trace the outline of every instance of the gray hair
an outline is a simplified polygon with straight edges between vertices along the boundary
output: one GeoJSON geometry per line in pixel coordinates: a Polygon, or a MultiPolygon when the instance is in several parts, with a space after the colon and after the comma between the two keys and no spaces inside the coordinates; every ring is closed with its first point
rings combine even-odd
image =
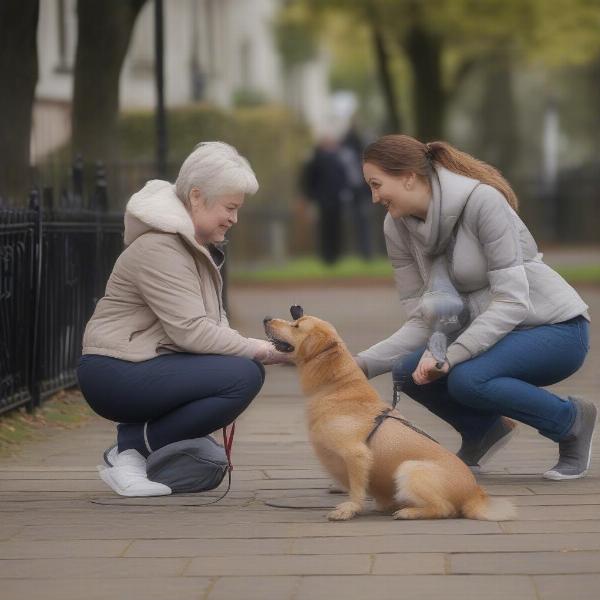
{"type": "Polygon", "coordinates": [[[189,203],[189,195],[193,187],[200,189],[208,206],[213,204],[217,196],[234,193],[255,194],[259,186],[255,175],[247,159],[239,154],[234,147],[226,143],[218,141],[200,142],[185,160],[182,165],[175,183],[176,193],[186,207],[189,203]]]}

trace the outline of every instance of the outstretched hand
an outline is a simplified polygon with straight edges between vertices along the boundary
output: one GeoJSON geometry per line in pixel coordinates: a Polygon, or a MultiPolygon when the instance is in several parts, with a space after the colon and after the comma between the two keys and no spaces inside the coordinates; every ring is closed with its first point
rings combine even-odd
{"type": "Polygon", "coordinates": [[[450,369],[448,362],[444,362],[440,370],[436,366],[437,361],[427,349],[422,356],[415,370],[412,375],[414,382],[419,385],[431,383],[447,374],[450,369]]]}
{"type": "Polygon", "coordinates": [[[285,364],[293,364],[293,360],[288,353],[281,352],[277,350],[270,341],[251,338],[256,348],[256,351],[253,358],[264,365],[285,364]]]}

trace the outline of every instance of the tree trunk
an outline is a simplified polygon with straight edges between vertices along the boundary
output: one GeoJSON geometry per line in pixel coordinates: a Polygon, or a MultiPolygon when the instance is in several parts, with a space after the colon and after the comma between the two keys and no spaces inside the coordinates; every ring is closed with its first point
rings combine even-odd
{"type": "Polygon", "coordinates": [[[39,10],[39,0],[3,0],[0,4],[0,80],[4,89],[0,92],[0,197],[11,198],[18,203],[24,203],[28,195],[30,151],[33,101],[38,74],[37,45],[37,29],[39,10]]]}
{"type": "Polygon", "coordinates": [[[385,103],[387,113],[386,126],[385,124],[386,133],[400,133],[402,128],[395,88],[393,79],[390,71],[389,58],[383,34],[380,26],[374,17],[372,20],[372,38],[377,68],[378,77],[381,87],[385,103]]]}
{"type": "Polygon", "coordinates": [[[72,147],[74,153],[82,155],[86,161],[114,159],[117,148],[116,140],[119,105],[119,81],[121,69],[126,55],[135,21],[146,0],[78,0],[77,8],[78,16],[78,40],[75,63],[72,123],[73,132],[72,147]]]}
{"type": "Polygon", "coordinates": [[[424,142],[443,139],[444,135],[444,120],[446,104],[446,95],[443,87],[441,58],[443,45],[440,36],[428,30],[416,19],[401,43],[412,69],[413,79],[413,100],[415,124],[415,137],[424,142]]]}
{"type": "Polygon", "coordinates": [[[518,157],[518,147],[517,114],[513,88],[511,59],[507,48],[500,48],[494,52],[484,64],[484,88],[480,115],[481,147],[481,158],[499,169],[503,174],[509,178],[515,161],[518,157]]]}

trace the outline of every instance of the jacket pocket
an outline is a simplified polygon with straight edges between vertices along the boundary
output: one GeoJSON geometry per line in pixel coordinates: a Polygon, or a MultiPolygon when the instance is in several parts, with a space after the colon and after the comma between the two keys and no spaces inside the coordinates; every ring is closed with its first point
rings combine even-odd
{"type": "Polygon", "coordinates": [[[169,337],[163,337],[155,344],[155,352],[157,355],[176,352],[180,351],[174,343],[169,337]]]}
{"type": "Polygon", "coordinates": [[[131,342],[137,337],[142,334],[147,330],[143,329],[141,330],[137,330],[133,332],[129,335],[128,341],[131,342]]]}

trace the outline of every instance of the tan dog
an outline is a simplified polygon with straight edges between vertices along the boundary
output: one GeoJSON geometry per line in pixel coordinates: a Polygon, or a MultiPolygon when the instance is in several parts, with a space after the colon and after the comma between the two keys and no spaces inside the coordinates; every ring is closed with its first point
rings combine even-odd
{"type": "Polygon", "coordinates": [[[395,519],[426,519],[460,517],[487,520],[507,520],[515,517],[514,505],[505,499],[491,499],[476,482],[470,470],[460,459],[437,443],[395,419],[386,418],[367,445],[366,440],[374,426],[376,417],[389,407],[369,383],[332,325],[315,317],[304,316],[293,321],[266,318],[264,324],[267,335],[279,350],[289,352],[299,371],[303,390],[308,398],[307,412],[310,440],[321,463],[331,475],[350,495],[350,500],[340,504],[327,516],[331,520],[347,520],[361,512],[367,494],[375,499],[379,510],[393,510],[395,519]]]}

